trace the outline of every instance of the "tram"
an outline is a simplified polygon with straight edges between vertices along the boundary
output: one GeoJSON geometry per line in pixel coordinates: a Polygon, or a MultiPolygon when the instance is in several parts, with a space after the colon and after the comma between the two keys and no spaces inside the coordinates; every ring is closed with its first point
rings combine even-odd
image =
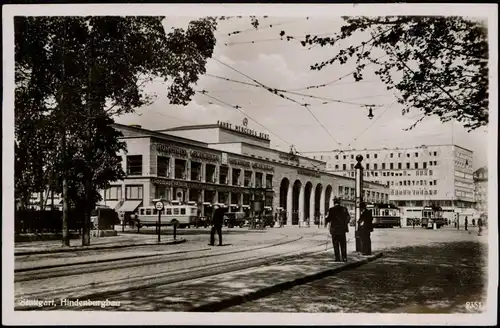
{"type": "MultiPolygon", "coordinates": [[[[198,217],[198,209],[196,206],[188,205],[166,205],[161,212],[161,226],[167,226],[176,225],[180,228],[194,226],[198,217]]],[[[136,223],[139,228],[143,226],[157,226],[158,222],[158,210],[153,206],[149,206],[145,207],[139,207],[135,219],[136,223]]]]}
{"type": "Polygon", "coordinates": [[[373,219],[373,227],[377,227],[379,228],[386,227],[390,228],[395,227],[401,227],[401,221],[400,212],[399,208],[391,204],[374,203],[376,204],[367,204],[367,209],[371,210],[373,219]]]}
{"type": "Polygon", "coordinates": [[[445,218],[443,218],[443,211],[441,207],[437,206],[426,206],[422,208],[421,226],[424,228],[433,228],[434,224],[436,224],[436,227],[439,228],[445,225],[445,218]]]}

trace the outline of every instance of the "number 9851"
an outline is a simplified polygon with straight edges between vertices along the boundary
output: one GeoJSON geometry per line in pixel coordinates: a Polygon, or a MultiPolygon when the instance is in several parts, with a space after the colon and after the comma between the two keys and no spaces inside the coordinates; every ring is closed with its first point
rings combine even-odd
{"type": "Polygon", "coordinates": [[[466,309],[469,310],[481,310],[482,308],[482,303],[480,302],[466,302],[466,309]]]}

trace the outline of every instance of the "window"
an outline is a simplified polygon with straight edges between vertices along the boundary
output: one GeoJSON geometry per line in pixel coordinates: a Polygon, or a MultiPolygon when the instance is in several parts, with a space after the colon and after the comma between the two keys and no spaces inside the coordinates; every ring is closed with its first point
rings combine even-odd
{"type": "Polygon", "coordinates": [[[351,177],[354,177],[355,175],[355,173],[353,172],[351,172],[351,177]]]}
{"type": "Polygon", "coordinates": [[[173,208],[173,214],[175,215],[179,215],[179,208],[173,208]]]}
{"type": "Polygon", "coordinates": [[[335,166],[335,170],[338,170],[339,167],[337,163],[335,166]]]}
{"type": "Polygon", "coordinates": [[[369,159],[370,158],[370,154],[366,154],[366,158],[369,159]]]}
{"type": "Polygon", "coordinates": [[[406,163],[406,168],[409,169],[410,169],[410,163],[406,163]]]}
{"type": "Polygon", "coordinates": [[[382,169],[386,170],[384,169],[386,169],[386,164],[384,163],[382,163],[382,169]]]}
{"type": "Polygon", "coordinates": [[[434,152],[434,156],[437,156],[437,152],[434,152]]]}
{"type": "Polygon", "coordinates": [[[431,185],[433,185],[433,181],[431,181],[433,180],[429,181],[429,185],[433,186],[431,185]]]}
{"type": "Polygon", "coordinates": [[[143,186],[141,185],[128,185],[126,186],[125,187],[125,194],[126,192],[125,199],[128,200],[143,200],[143,186]]]}
{"type": "Polygon", "coordinates": [[[346,159],[348,157],[345,155],[344,154],[343,159],[346,159]]]}
{"type": "Polygon", "coordinates": [[[168,177],[169,175],[169,158],[167,157],[161,156],[157,156],[157,176],[162,177],[168,177]]]}
{"type": "Polygon", "coordinates": [[[432,180],[434,181],[434,185],[437,185],[437,180],[432,180]]]}
{"type": "Polygon", "coordinates": [[[390,158],[393,158],[393,153],[390,153],[390,158]]]}
{"type": "Polygon", "coordinates": [[[370,169],[370,165],[368,162],[366,165],[366,170],[369,170],[370,169]]]}
{"type": "Polygon", "coordinates": [[[390,169],[394,169],[394,163],[390,163],[390,169]]]}
{"type": "Polygon", "coordinates": [[[166,215],[172,215],[172,208],[167,208],[166,211],[166,215]]]}
{"type": "Polygon", "coordinates": [[[437,161],[434,161],[433,165],[436,166],[437,165],[437,161]]]}
{"type": "Polygon", "coordinates": [[[418,163],[414,163],[415,167],[415,169],[418,169],[419,167],[418,163]]]}
{"type": "Polygon", "coordinates": [[[410,157],[410,153],[407,153],[407,157],[409,158],[410,157]]]}
{"type": "Polygon", "coordinates": [[[378,155],[376,154],[374,154],[374,158],[377,159],[378,157],[378,155]]]}
{"type": "Polygon", "coordinates": [[[165,199],[169,199],[168,195],[169,191],[170,188],[164,185],[155,185],[156,189],[156,198],[165,199]]]}
{"type": "Polygon", "coordinates": [[[132,156],[127,156],[127,175],[142,175],[142,155],[130,155],[132,156]]]}
{"type": "Polygon", "coordinates": [[[337,156],[336,154],[335,159],[338,159],[338,155],[337,156]]]}
{"type": "Polygon", "coordinates": [[[108,200],[117,200],[122,199],[122,188],[119,184],[118,186],[110,186],[105,192],[105,199],[108,200]]]}
{"type": "Polygon", "coordinates": [[[378,176],[378,172],[375,172],[375,176],[378,176]]]}
{"type": "Polygon", "coordinates": [[[427,167],[427,162],[423,162],[423,169],[426,169],[427,167]]]}
{"type": "Polygon", "coordinates": [[[175,179],[186,179],[186,161],[184,160],[179,159],[175,159],[174,166],[175,170],[174,175],[175,179]]]}
{"type": "Polygon", "coordinates": [[[394,176],[394,172],[391,172],[391,176],[394,176]]]}
{"type": "Polygon", "coordinates": [[[415,157],[418,157],[418,153],[416,151],[415,153],[415,157]]]}
{"type": "Polygon", "coordinates": [[[354,159],[354,155],[352,153],[351,155],[351,159],[354,159]]]}
{"type": "Polygon", "coordinates": [[[376,164],[374,164],[374,170],[377,170],[378,169],[378,165],[376,164]]]}
{"type": "Polygon", "coordinates": [[[346,164],[343,164],[343,169],[345,172],[346,168],[346,164]]]}
{"type": "Polygon", "coordinates": [[[184,208],[180,208],[180,213],[181,215],[185,215],[186,213],[186,209],[184,208]]]}
{"type": "Polygon", "coordinates": [[[402,163],[398,163],[398,169],[402,169],[402,163]]]}
{"type": "Polygon", "coordinates": [[[273,186],[273,182],[272,184],[273,179],[273,175],[267,174],[266,177],[266,188],[272,188],[273,186]]]}
{"type": "Polygon", "coordinates": [[[352,170],[354,169],[354,164],[350,164],[351,171],[352,170]]]}
{"type": "Polygon", "coordinates": [[[401,156],[401,153],[398,153],[398,158],[402,157],[401,156]]]}
{"type": "Polygon", "coordinates": [[[261,188],[263,183],[263,173],[259,172],[256,172],[255,177],[255,187],[257,188],[261,188]]]}
{"type": "Polygon", "coordinates": [[[432,175],[433,173],[433,171],[431,170],[429,170],[429,175],[432,175]]]}

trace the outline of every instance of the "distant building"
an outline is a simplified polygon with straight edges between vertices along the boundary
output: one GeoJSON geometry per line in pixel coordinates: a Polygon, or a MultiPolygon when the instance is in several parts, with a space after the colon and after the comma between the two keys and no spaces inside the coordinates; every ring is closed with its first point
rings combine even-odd
{"type": "Polygon", "coordinates": [[[482,167],[477,170],[473,173],[475,190],[475,200],[476,210],[481,214],[488,214],[488,171],[487,167],[482,167]]]}
{"type": "Polygon", "coordinates": [[[403,217],[417,217],[423,206],[434,204],[442,207],[447,218],[453,218],[453,212],[460,212],[474,207],[473,152],[457,145],[447,144],[443,145],[426,145],[410,148],[394,148],[351,150],[335,150],[329,154],[322,153],[314,154],[312,158],[327,161],[326,171],[349,177],[355,177],[356,155],[363,155],[364,179],[386,185],[390,189],[389,198],[391,202],[401,208],[403,217]]]}

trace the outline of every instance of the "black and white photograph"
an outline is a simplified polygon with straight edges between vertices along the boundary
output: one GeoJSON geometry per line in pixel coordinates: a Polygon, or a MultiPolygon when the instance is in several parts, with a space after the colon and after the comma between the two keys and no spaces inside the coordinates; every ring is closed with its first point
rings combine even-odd
{"type": "Polygon", "coordinates": [[[498,288],[498,189],[497,178],[498,106],[498,7],[492,4],[419,4],[85,4],[9,5],[3,7],[3,148],[2,183],[3,323],[57,325],[88,324],[249,325],[262,324],[345,325],[401,324],[418,325],[496,325],[498,288]]]}

